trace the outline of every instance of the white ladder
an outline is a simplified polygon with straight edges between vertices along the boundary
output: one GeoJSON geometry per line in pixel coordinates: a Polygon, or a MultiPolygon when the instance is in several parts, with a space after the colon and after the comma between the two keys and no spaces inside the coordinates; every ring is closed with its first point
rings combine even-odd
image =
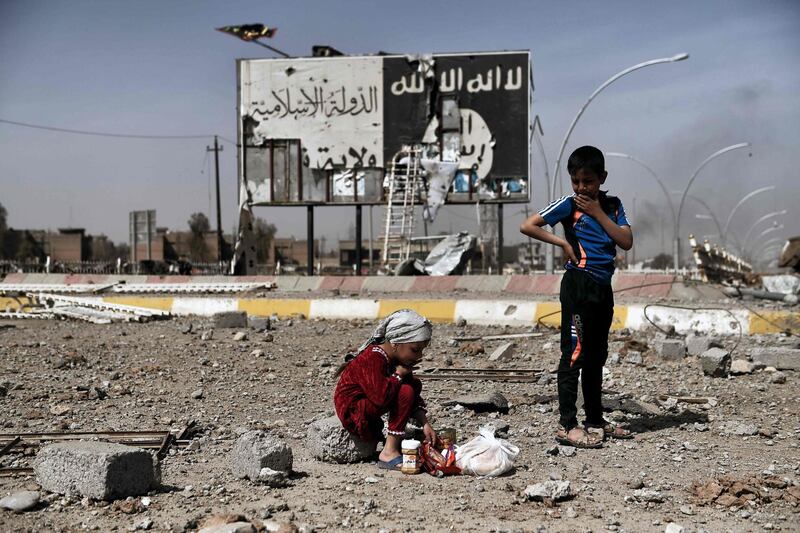
{"type": "Polygon", "coordinates": [[[418,191],[420,172],[420,149],[405,146],[392,158],[389,177],[387,203],[385,209],[384,232],[382,260],[383,267],[393,269],[402,262],[409,258],[411,240],[414,228],[414,207],[418,191]]]}

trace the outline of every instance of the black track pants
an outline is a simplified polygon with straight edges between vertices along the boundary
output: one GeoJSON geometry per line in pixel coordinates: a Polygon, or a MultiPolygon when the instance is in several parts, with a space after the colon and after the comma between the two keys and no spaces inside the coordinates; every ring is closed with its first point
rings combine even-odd
{"type": "Polygon", "coordinates": [[[578,425],[576,404],[579,373],[582,372],[581,380],[587,425],[598,425],[603,423],[601,395],[602,383],[602,369],[608,355],[608,335],[613,317],[613,292],[610,285],[600,285],[583,272],[567,269],[562,279],[560,291],[561,313],[561,356],[558,369],[558,392],[560,423],[567,431],[578,425]]]}

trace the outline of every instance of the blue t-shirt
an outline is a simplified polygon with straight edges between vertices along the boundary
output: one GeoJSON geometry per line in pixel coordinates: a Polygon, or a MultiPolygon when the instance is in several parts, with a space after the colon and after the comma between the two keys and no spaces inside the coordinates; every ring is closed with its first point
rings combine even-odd
{"type": "MultiPolygon", "coordinates": [[[[574,202],[574,194],[556,200],[538,212],[551,227],[561,222],[564,227],[565,237],[572,247],[579,262],[578,264],[567,263],[564,268],[584,271],[600,284],[610,284],[614,269],[614,260],[616,256],[616,244],[596,219],[578,210],[574,202]]],[[[620,226],[629,225],[622,203],[617,197],[609,196],[602,190],[599,196],[600,206],[613,222],[620,226]]]]}

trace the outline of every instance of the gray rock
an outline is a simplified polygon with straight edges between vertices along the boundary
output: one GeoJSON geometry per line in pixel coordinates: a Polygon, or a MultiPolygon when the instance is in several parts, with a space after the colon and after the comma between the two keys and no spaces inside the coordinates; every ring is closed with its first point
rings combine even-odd
{"type": "Polygon", "coordinates": [[[259,473],[258,477],[258,481],[272,488],[280,488],[288,486],[290,484],[287,472],[274,470],[268,467],[263,467],[259,473]]]}
{"type": "Polygon", "coordinates": [[[247,313],[244,311],[229,311],[216,313],[212,317],[212,322],[215,328],[243,328],[247,327],[247,313]]]}
{"type": "Polygon", "coordinates": [[[692,356],[698,356],[709,349],[715,347],[723,347],[719,343],[710,337],[706,336],[690,335],[686,339],[686,345],[688,354],[692,356]]]}
{"type": "Polygon", "coordinates": [[[44,490],[61,494],[77,494],[97,499],[110,500],[145,494],[160,485],[160,470],[158,461],[147,451],[137,448],[114,443],[87,441],[54,443],[41,449],[35,459],[33,466],[38,482],[44,490]]]}
{"type": "Polygon", "coordinates": [[[660,357],[665,360],[670,361],[680,361],[684,359],[686,355],[686,346],[683,341],[675,339],[664,339],[657,344],[657,350],[660,357]]]}
{"type": "Polygon", "coordinates": [[[230,453],[230,462],[233,475],[238,478],[247,478],[253,481],[258,481],[264,468],[282,472],[288,472],[292,470],[293,456],[291,448],[284,442],[263,431],[248,431],[239,437],[235,443],[230,453]]]}
{"type": "Polygon", "coordinates": [[[548,372],[543,372],[540,376],[537,382],[537,384],[541,386],[545,386],[551,383],[554,379],[552,375],[548,372]]]}
{"type": "Polygon", "coordinates": [[[758,434],[758,429],[756,425],[737,421],[730,421],[722,423],[721,427],[721,431],[723,434],[735,436],[753,436],[758,434]]]}
{"type": "Polygon", "coordinates": [[[461,405],[476,412],[495,412],[508,413],[509,408],[507,399],[500,392],[494,392],[488,394],[458,397],[442,402],[443,406],[461,405]]]}
{"type": "Polygon", "coordinates": [[[719,348],[711,348],[701,354],[700,359],[701,366],[704,374],[713,377],[724,377],[728,375],[731,365],[731,359],[729,351],[719,348]]]}
{"type": "Polygon", "coordinates": [[[467,324],[467,320],[462,317],[458,317],[456,321],[456,327],[465,327],[467,324]]]}
{"type": "Polygon", "coordinates": [[[554,501],[562,500],[570,497],[571,493],[570,482],[566,480],[560,481],[549,480],[542,483],[527,486],[524,492],[525,496],[530,500],[539,501],[548,498],[554,501]]]}
{"type": "Polygon", "coordinates": [[[181,327],[181,333],[186,334],[188,334],[192,332],[193,327],[192,323],[189,323],[181,327]]]}
{"type": "Polygon", "coordinates": [[[242,332],[241,331],[234,334],[233,339],[235,341],[242,341],[247,340],[247,334],[244,332],[242,332]]]}
{"type": "Polygon", "coordinates": [[[641,353],[637,351],[629,351],[624,361],[629,364],[639,365],[643,365],[643,359],[641,353]]]}
{"type": "Polygon", "coordinates": [[[684,527],[676,523],[672,522],[671,522],[667,524],[665,528],[664,533],[684,533],[685,529],[684,527]]]}
{"type": "Polygon", "coordinates": [[[256,529],[250,522],[234,522],[226,524],[210,526],[199,530],[198,533],[257,533],[256,529]]]}
{"type": "Polygon", "coordinates": [[[317,460],[330,463],[353,463],[372,458],[376,450],[377,442],[364,442],[351,435],[342,425],[338,417],[332,416],[314,422],[309,425],[305,441],[305,446],[317,460]]]}
{"type": "Polygon", "coordinates": [[[515,348],[515,343],[511,342],[501,344],[497,349],[495,349],[489,357],[489,361],[502,361],[510,359],[513,355],[515,348]]]}
{"type": "Polygon", "coordinates": [[[785,373],[780,371],[779,371],[772,373],[770,376],[770,382],[774,384],[782,384],[786,383],[787,378],[785,373]]]}
{"type": "Polygon", "coordinates": [[[0,499],[0,508],[10,510],[19,513],[30,509],[36,506],[40,498],[40,493],[36,491],[21,491],[12,494],[4,498],[0,499]]]}
{"type": "Polygon", "coordinates": [[[266,331],[271,329],[271,322],[269,317],[252,316],[248,316],[247,319],[248,326],[252,329],[258,332],[266,331]]]}
{"type": "Polygon", "coordinates": [[[205,341],[212,340],[213,338],[213,330],[206,330],[201,333],[201,340],[205,341]]]}
{"type": "Polygon", "coordinates": [[[203,390],[201,389],[197,389],[191,393],[191,397],[194,399],[199,399],[203,398],[203,390]]]}
{"type": "Polygon", "coordinates": [[[567,457],[571,457],[575,455],[576,455],[576,449],[572,446],[558,445],[557,447],[559,455],[561,455],[567,457]]]}
{"type": "Polygon", "coordinates": [[[755,365],[752,363],[744,359],[734,359],[731,364],[730,373],[736,375],[749,374],[754,371],[755,365]]]}
{"type": "Polygon", "coordinates": [[[610,353],[607,362],[607,364],[611,365],[615,365],[619,363],[620,359],[620,354],[616,352],[610,353]]]}
{"type": "Polygon", "coordinates": [[[645,502],[660,503],[664,501],[663,495],[659,492],[651,489],[641,488],[642,489],[635,490],[633,494],[633,498],[641,502],[645,502]]]}
{"type": "Polygon", "coordinates": [[[767,366],[771,366],[781,370],[800,370],[800,349],[780,346],[765,347],[755,348],[751,354],[751,358],[755,361],[759,361],[767,366]]]}

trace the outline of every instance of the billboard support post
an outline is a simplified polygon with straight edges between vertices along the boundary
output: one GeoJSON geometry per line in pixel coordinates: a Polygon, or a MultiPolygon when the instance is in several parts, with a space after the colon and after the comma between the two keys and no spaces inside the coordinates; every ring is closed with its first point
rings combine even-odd
{"type": "Polygon", "coordinates": [[[314,274],[314,205],[308,205],[307,208],[307,276],[313,276],[314,274]]]}
{"type": "Polygon", "coordinates": [[[355,253],[356,269],[357,275],[361,275],[362,263],[363,262],[362,255],[362,205],[356,205],[355,235],[355,253]]]}

